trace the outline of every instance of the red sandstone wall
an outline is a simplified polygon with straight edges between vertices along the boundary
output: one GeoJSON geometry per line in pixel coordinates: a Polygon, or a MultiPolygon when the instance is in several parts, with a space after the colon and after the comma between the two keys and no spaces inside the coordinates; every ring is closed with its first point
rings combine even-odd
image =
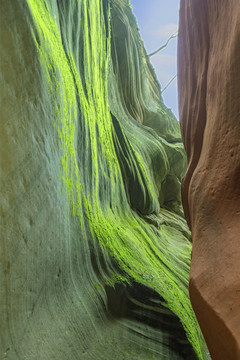
{"type": "Polygon", "coordinates": [[[193,248],[190,281],[190,295],[192,303],[212,356],[213,360],[233,360],[240,359],[240,0],[181,0],[178,58],[179,109],[183,140],[188,158],[188,170],[183,182],[182,190],[184,209],[193,237],[193,248]]]}

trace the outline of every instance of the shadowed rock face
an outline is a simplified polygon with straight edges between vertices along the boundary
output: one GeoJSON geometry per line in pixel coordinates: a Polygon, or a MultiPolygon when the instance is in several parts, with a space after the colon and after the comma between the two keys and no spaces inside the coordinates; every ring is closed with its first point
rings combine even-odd
{"type": "Polygon", "coordinates": [[[188,159],[188,170],[183,182],[182,192],[185,214],[193,236],[193,247],[190,280],[190,295],[192,303],[213,359],[220,360],[233,360],[240,359],[240,1],[236,0],[188,1],[181,1],[178,59],[180,118],[184,143],[188,159]]]}
{"type": "Polygon", "coordinates": [[[1,293],[1,358],[32,360],[96,360],[142,360],[153,359],[188,360],[209,358],[202,335],[190,303],[188,292],[191,247],[190,236],[181,208],[180,181],[187,167],[178,122],[163,103],[154,71],[147,57],[139,35],[135,19],[127,1],[75,0],[3,0],[1,4],[1,121],[0,125],[1,167],[1,209],[1,293]]]}

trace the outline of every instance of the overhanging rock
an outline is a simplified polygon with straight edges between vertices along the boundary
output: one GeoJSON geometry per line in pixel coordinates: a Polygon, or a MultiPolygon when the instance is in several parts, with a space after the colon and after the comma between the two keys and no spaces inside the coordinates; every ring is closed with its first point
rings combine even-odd
{"type": "Polygon", "coordinates": [[[140,38],[135,18],[127,1],[75,0],[17,0],[13,1],[1,1],[1,81],[2,107],[0,139],[1,149],[1,265],[4,275],[1,279],[1,355],[9,359],[39,360],[94,359],[129,359],[133,360],[160,359],[182,360],[209,359],[208,354],[188,297],[188,283],[191,248],[190,235],[182,213],[180,193],[180,182],[187,166],[177,120],[162,102],[159,85],[140,38]]]}

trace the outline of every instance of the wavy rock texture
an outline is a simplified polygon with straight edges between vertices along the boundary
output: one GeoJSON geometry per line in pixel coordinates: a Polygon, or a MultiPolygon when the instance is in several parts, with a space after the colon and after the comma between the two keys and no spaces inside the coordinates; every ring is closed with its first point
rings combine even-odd
{"type": "Polygon", "coordinates": [[[239,0],[181,1],[178,61],[180,118],[184,142],[189,162],[187,173],[183,182],[183,198],[185,213],[193,234],[193,248],[190,279],[190,295],[192,303],[213,359],[220,360],[235,360],[240,359],[240,220],[240,4],[239,0]]]}
{"type": "Polygon", "coordinates": [[[135,19],[127,1],[77,0],[1,0],[1,90],[2,94],[0,142],[1,147],[1,267],[4,275],[1,279],[1,358],[30,360],[117,359],[145,360],[150,359],[192,360],[209,358],[203,338],[191,306],[188,294],[188,283],[191,250],[190,235],[182,213],[180,194],[180,181],[185,171],[186,163],[178,122],[164,105],[154,71],[147,57],[139,35],[135,19]]]}

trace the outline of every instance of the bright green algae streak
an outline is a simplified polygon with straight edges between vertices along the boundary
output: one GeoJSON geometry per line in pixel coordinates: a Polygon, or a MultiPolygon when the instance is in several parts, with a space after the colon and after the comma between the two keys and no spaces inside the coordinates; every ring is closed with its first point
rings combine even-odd
{"type": "MultiPolygon", "coordinates": [[[[71,15],[80,17],[81,28],[74,31],[81,32],[81,45],[74,43],[74,35],[60,16],[55,1],[27,0],[36,28],[33,33],[40,56],[43,71],[54,108],[55,116],[53,123],[61,141],[62,155],[62,177],[72,209],[72,216],[78,216],[81,224],[81,242],[92,243],[98,253],[99,245],[107,269],[100,271],[100,283],[113,285],[117,282],[130,283],[134,281],[158,292],[165,300],[164,306],[168,308],[178,316],[199,359],[203,359],[204,341],[192,309],[188,295],[188,282],[191,248],[191,244],[185,235],[187,228],[181,214],[159,206],[159,193],[164,193],[167,176],[181,176],[182,169],[178,170],[178,156],[183,164],[184,160],[182,145],[179,141],[168,141],[169,136],[178,137],[178,126],[167,124],[175,121],[165,108],[159,95],[157,112],[166,120],[165,135],[159,124],[159,129],[151,130],[145,126],[152,126],[151,118],[144,126],[144,112],[141,108],[147,96],[156,98],[156,94],[146,93],[156,81],[150,72],[148,61],[143,50],[141,62],[125,77],[129,92],[135,85],[137,95],[128,93],[129,104],[123,102],[124,90],[119,90],[120,81],[115,70],[122,65],[116,64],[111,56],[111,47],[114,43],[111,39],[111,10],[106,0],[104,9],[102,0],[72,0],[76,12],[71,15]],[[137,206],[130,206],[135,200],[128,194],[134,192],[129,181],[130,176],[142,192],[142,204],[149,203],[149,211],[136,211],[137,206]],[[133,72],[144,71],[149,83],[141,93],[141,84],[134,83],[137,75],[133,72]],[[113,116],[118,124],[113,127],[113,116]],[[162,138],[156,134],[162,132],[162,138]],[[92,236],[90,240],[88,229],[92,236]]],[[[129,5],[119,1],[118,6],[124,6],[130,11],[129,5]]],[[[131,61],[131,52],[125,62],[131,61]]],[[[146,106],[154,108],[154,103],[146,106]]]]}

